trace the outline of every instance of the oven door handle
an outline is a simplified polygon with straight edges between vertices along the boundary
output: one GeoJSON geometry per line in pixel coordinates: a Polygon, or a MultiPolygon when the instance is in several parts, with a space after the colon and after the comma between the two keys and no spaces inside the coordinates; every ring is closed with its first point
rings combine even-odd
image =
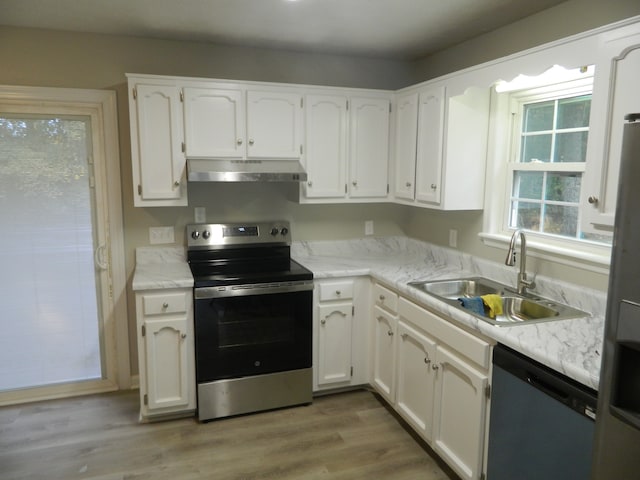
{"type": "Polygon", "coordinates": [[[194,290],[194,299],[205,299],[229,297],[242,296],[250,296],[270,294],[298,292],[313,290],[313,281],[298,281],[294,282],[268,283],[207,287],[196,287],[194,290]]]}

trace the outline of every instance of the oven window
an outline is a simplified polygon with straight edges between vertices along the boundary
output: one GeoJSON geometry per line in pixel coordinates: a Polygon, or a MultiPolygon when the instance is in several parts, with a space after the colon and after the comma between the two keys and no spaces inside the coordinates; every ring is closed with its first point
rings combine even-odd
{"type": "Polygon", "coordinates": [[[294,305],[277,302],[274,297],[271,301],[263,296],[250,296],[252,297],[226,299],[222,302],[218,301],[214,302],[218,324],[218,348],[231,348],[245,346],[272,345],[293,342],[295,338],[295,318],[294,305]]]}

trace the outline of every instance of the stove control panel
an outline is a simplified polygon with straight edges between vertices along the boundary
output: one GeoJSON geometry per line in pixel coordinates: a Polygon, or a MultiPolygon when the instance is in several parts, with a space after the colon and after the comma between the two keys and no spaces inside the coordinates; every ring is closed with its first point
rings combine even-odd
{"type": "Polygon", "coordinates": [[[244,223],[214,224],[191,224],[186,226],[187,242],[188,248],[213,248],[234,245],[249,245],[267,243],[272,243],[290,245],[291,239],[289,221],[272,221],[270,222],[244,223]]]}

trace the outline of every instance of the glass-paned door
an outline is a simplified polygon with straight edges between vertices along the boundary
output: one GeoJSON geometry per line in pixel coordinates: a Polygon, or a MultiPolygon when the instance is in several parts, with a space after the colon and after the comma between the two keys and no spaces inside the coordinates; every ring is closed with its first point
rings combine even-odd
{"type": "Polygon", "coordinates": [[[91,116],[81,116],[0,112],[0,265],[0,303],[3,312],[0,318],[0,391],[104,378],[100,312],[101,269],[104,265],[95,228],[96,208],[92,150],[91,116]]]}

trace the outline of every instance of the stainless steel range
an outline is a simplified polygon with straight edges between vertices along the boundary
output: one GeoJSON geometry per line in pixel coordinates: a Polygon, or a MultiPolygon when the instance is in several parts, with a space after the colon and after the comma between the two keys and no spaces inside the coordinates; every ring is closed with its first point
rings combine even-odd
{"type": "Polygon", "coordinates": [[[194,277],[194,308],[198,415],[199,421],[312,402],[312,302],[313,274],[290,258],[290,225],[284,221],[271,222],[220,224],[195,224],[187,226],[187,252],[189,264],[194,277]]]}

